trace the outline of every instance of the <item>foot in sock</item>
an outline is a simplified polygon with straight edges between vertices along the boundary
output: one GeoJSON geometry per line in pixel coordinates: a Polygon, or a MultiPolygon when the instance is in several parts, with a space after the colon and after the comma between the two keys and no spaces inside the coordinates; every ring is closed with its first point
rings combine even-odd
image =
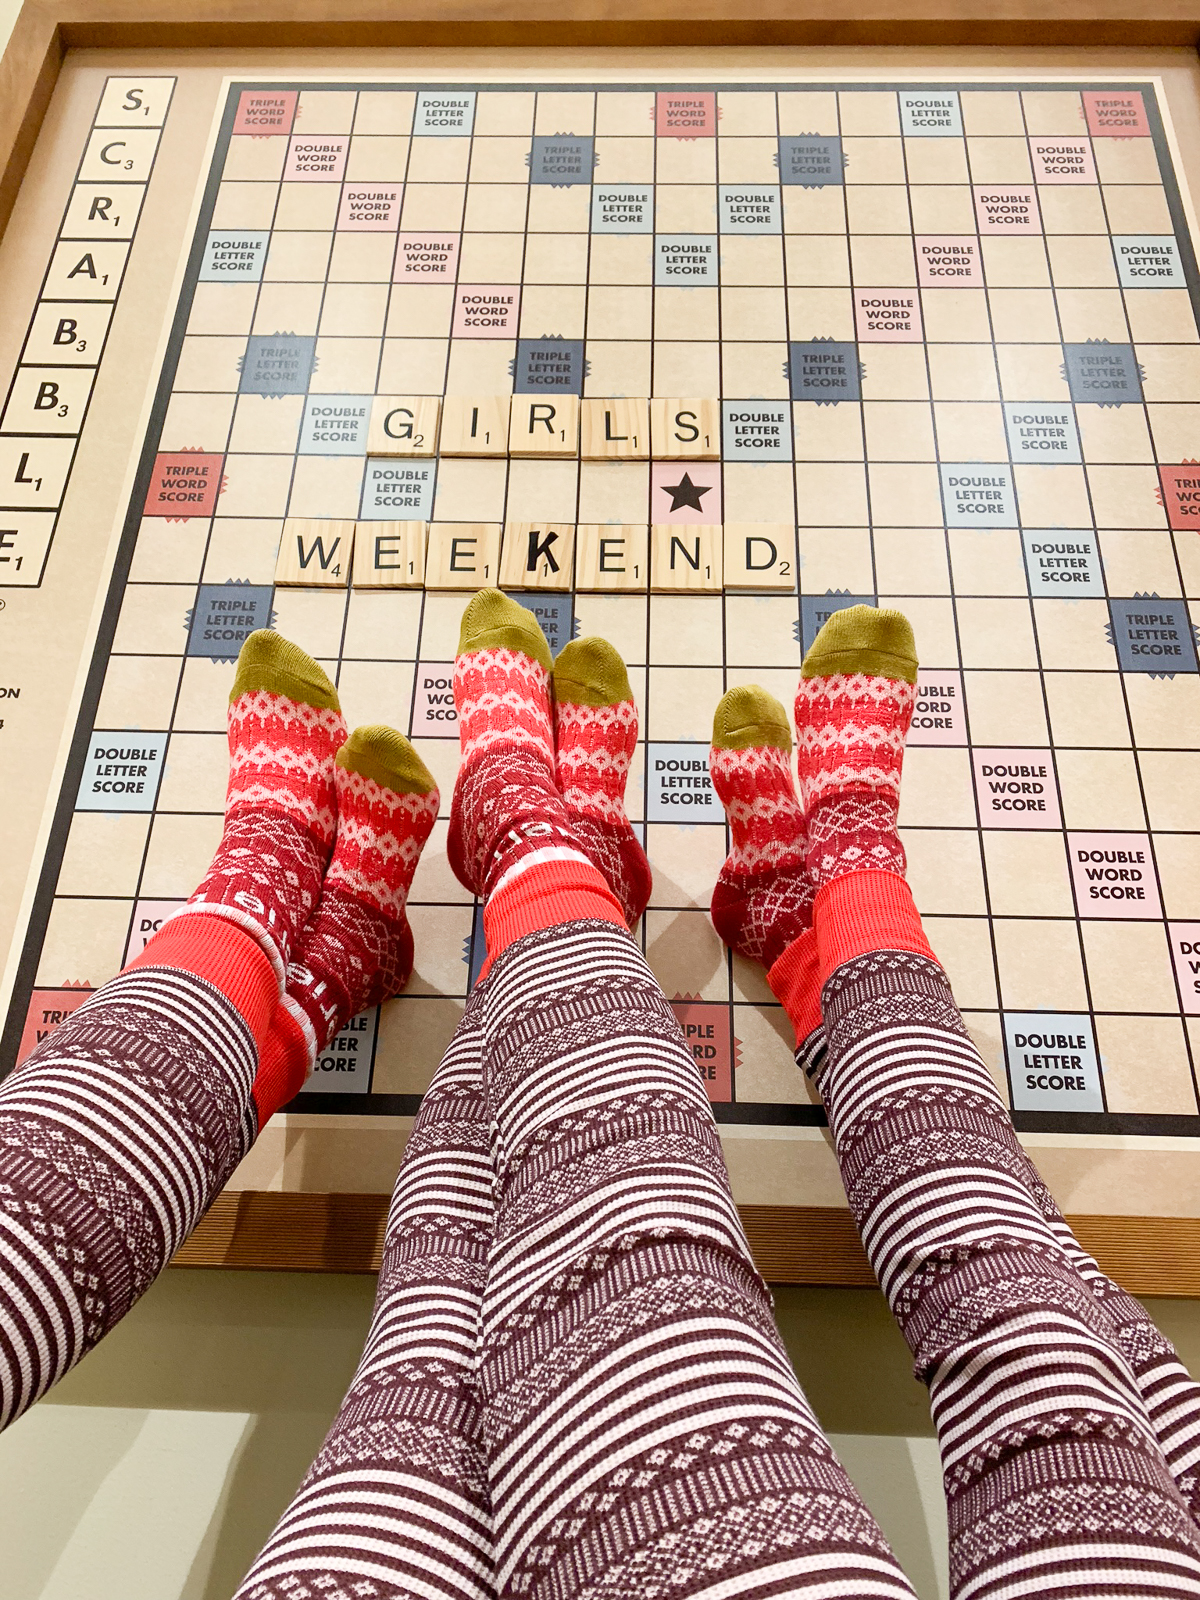
{"type": "Polygon", "coordinates": [[[580,641],[561,679],[571,697],[564,721],[565,771],[572,784],[571,805],[559,787],[551,693],[555,669],[549,646],[531,612],[496,590],[484,590],[474,597],[464,613],[455,668],[455,697],[459,715],[462,760],[453,798],[447,849],[451,867],[463,885],[485,900],[533,866],[597,869],[627,916],[640,914],[649,895],[650,869],[616,798],[617,773],[628,763],[636,737],[636,720],[629,726],[632,701],[623,664],[603,641],[580,641]],[[584,708],[602,713],[585,734],[584,708]],[[612,724],[599,739],[606,710],[612,724]]]}
{"type": "Polygon", "coordinates": [[[286,968],[297,939],[316,906],[334,838],[337,812],[334,771],[336,754],[347,735],[335,688],[319,665],[297,647],[270,630],[258,630],[247,638],[240,653],[228,710],[230,765],[223,836],[208,872],[186,906],[177,914],[204,913],[233,921],[254,935],[267,953],[283,988],[286,968]]]}
{"type": "Polygon", "coordinates": [[[627,924],[632,928],[645,910],[653,880],[646,855],[629,822],[625,810],[626,783],[638,735],[638,718],[625,664],[613,646],[601,638],[591,637],[567,643],[554,663],[553,681],[556,775],[576,838],[620,900],[627,924]]]}
{"type": "Polygon", "coordinates": [[[462,758],[453,796],[447,848],[450,864],[458,880],[473,893],[487,900],[513,869],[556,860],[586,861],[556,782],[550,690],[553,662],[549,646],[533,614],[497,590],[482,590],[470,601],[463,615],[453,680],[462,758]]]}
{"type": "Polygon", "coordinates": [[[412,973],[413,943],[405,906],[416,865],[437,816],[439,797],[434,780],[407,739],[388,727],[358,728],[336,754],[336,779],[338,803],[337,836],[317,910],[300,938],[261,1058],[253,1089],[260,1127],[301,1089],[319,1054],[354,1015],[399,993],[412,973]]]}
{"type": "Polygon", "coordinates": [[[380,726],[356,729],[335,757],[338,812],[336,840],[317,909],[289,968],[285,1003],[302,1013],[312,1031],[312,1047],[319,1052],[353,1016],[398,994],[406,984],[413,966],[413,938],[406,914],[406,901],[418,860],[438,814],[439,796],[435,781],[409,741],[391,728],[380,726]]]}
{"type": "Polygon", "coordinates": [[[723,941],[738,954],[770,969],[787,948],[811,926],[814,889],[805,867],[806,833],[790,770],[791,736],[785,709],[770,694],[755,685],[730,689],[716,707],[709,770],[729,823],[733,845],[719,876],[711,902],[712,922],[723,941]]]}
{"type": "Polygon", "coordinates": [[[906,860],[896,827],[904,744],[916,699],[917,657],[911,625],[899,611],[856,606],[834,613],[823,626],[804,660],[796,704],[800,790],[808,832],[807,867],[816,889],[850,872],[870,870],[904,876],[906,860]]]}

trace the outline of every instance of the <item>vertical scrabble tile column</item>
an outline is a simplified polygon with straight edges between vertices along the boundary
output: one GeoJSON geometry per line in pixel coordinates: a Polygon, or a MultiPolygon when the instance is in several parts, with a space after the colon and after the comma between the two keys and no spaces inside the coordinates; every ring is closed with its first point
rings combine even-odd
{"type": "MultiPolygon", "coordinates": [[[[175,87],[173,76],[106,78],[35,310],[0,418],[0,587],[36,587],[41,581],[90,401],[175,87]]],[[[164,459],[147,496],[149,515],[165,515],[185,503],[181,495],[202,482],[206,499],[219,466],[207,461],[198,474],[187,471],[189,464],[164,459]]],[[[219,236],[209,240],[206,267],[252,277],[260,269],[264,240],[222,242],[219,236]]],[[[202,453],[204,443],[194,442],[188,448],[202,453]]]]}

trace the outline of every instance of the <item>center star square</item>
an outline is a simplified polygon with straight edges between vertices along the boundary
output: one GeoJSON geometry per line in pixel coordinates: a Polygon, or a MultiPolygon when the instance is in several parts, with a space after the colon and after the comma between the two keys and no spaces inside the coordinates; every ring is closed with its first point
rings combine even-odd
{"type": "Polygon", "coordinates": [[[722,468],[720,462],[654,461],[651,466],[651,523],[718,525],[722,523],[722,468]]]}

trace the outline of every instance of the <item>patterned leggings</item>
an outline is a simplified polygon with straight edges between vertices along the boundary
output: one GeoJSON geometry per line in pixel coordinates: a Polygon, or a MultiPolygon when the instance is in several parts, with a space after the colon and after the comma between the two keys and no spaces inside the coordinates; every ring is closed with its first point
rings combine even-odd
{"type": "MultiPolygon", "coordinates": [[[[633,941],[610,925],[580,921],[528,936],[504,952],[470,1003],[415,1126],[393,1199],[375,1315],[360,1367],[322,1451],[240,1592],[240,1600],[486,1600],[498,1594],[561,1600],[807,1595],[843,1600],[913,1594],[797,1387],[732,1204],[715,1125],[671,1011],[633,941]]],[[[1190,1513],[1200,1435],[1200,1394],[1146,1316],[1079,1252],[1015,1139],[1005,1110],[965,1033],[941,969],[922,957],[881,952],[845,964],[825,986],[828,1052],[819,1073],[848,1195],[874,1266],[931,1392],[950,1504],[952,1586],[957,1596],[1200,1596],[1200,1535],[1190,1513]]],[[[199,980],[146,967],[120,977],[78,1011],[0,1089],[0,1416],[15,1416],[116,1321],[203,1212],[247,1144],[254,1045],[229,1005],[199,980]]]]}

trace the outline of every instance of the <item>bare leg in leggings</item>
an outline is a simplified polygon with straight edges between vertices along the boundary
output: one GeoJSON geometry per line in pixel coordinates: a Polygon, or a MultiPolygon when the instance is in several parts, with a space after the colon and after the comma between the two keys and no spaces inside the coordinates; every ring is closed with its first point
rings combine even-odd
{"type": "Polygon", "coordinates": [[[406,890],[437,809],[437,789],[406,740],[386,728],[348,732],[332,685],[316,663],[275,634],[253,634],[241,653],[229,710],[230,775],[224,836],[208,873],[188,905],[151,940],[142,955],[73,1014],[0,1087],[0,1427],[13,1421],[108,1332],[152,1282],[207,1210],[269,1116],[302,1086],[316,1052],[357,1011],[400,990],[412,966],[412,941],[404,911],[406,890]]]}
{"type": "Polygon", "coordinates": [[[855,608],[832,617],[806,658],[797,703],[800,801],[791,784],[787,722],[781,707],[760,689],[732,690],[716,713],[712,772],[730,817],[735,844],[712,907],[718,930],[735,949],[767,966],[769,982],[792,1018],[803,1059],[815,1063],[845,1188],[869,1257],[929,1391],[941,1447],[950,1524],[951,1587],[956,1596],[1095,1595],[1200,1595],[1200,1533],[1189,1511],[1198,1433],[1194,1387],[1143,1311],[1109,1284],[1075,1243],[1015,1137],[1010,1117],[966,1031],[943,971],[927,943],[906,884],[896,821],[901,762],[917,674],[911,631],[898,614],[855,608]]]}

